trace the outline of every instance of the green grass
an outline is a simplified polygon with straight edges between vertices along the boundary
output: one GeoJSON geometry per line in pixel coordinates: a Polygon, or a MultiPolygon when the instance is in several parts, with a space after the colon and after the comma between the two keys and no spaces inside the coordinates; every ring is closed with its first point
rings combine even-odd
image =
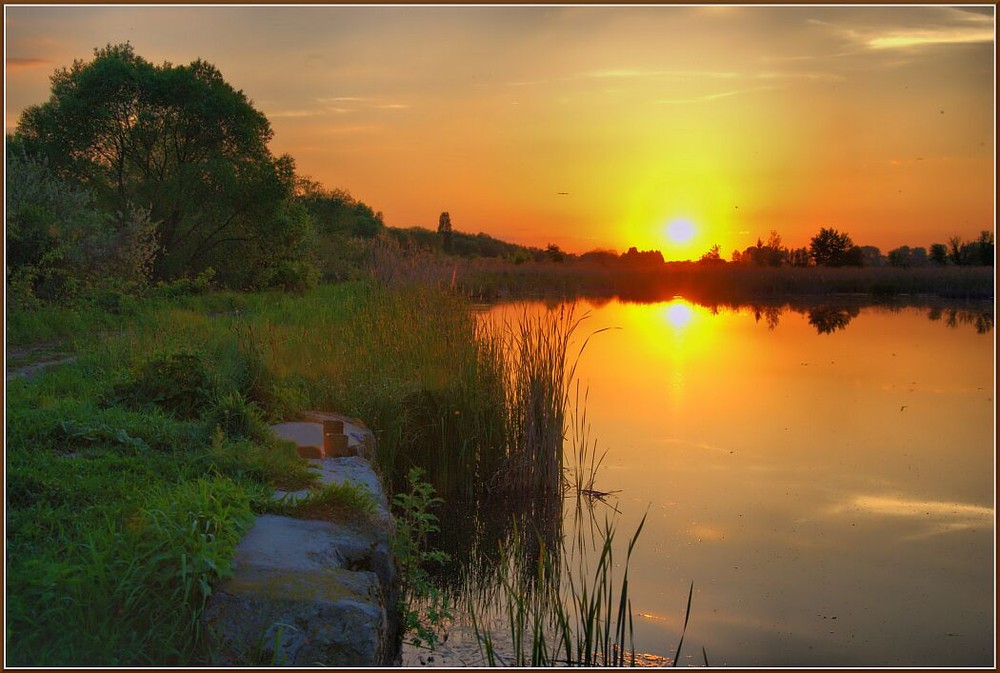
{"type": "MultiPolygon", "coordinates": [[[[270,511],[269,492],[302,488],[313,479],[292,445],[270,436],[266,423],[292,419],[307,409],[330,409],[363,419],[376,435],[379,467],[393,488],[412,466],[424,466],[435,489],[445,495],[474,494],[501,480],[508,494],[549,487],[560,474],[561,454],[542,458],[543,451],[561,451],[567,348],[574,321],[567,317],[556,325],[523,325],[503,336],[488,329],[457,294],[426,285],[389,286],[373,282],[325,286],[305,296],[212,294],[153,298],[128,305],[128,319],[100,308],[14,316],[10,340],[24,344],[41,335],[68,339],[77,360],[9,383],[7,403],[8,660],[18,665],[183,665],[207,661],[198,616],[213,583],[226,574],[233,547],[252,512],[270,511]],[[522,476],[525,454],[549,461],[547,477],[522,476]]],[[[326,516],[335,510],[365,511],[366,504],[335,489],[324,489],[300,507],[299,516],[326,516]]]]}
{"type": "Polygon", "coordinates": [[[376,513],[377,504],[370,492],[364,487],[352,481],[328,484],[310,491],[303,497],[297,498],[288,498],[274,502],[268,509],[274,513],[304,519],[310,519],[363,522],[376,513]]]}

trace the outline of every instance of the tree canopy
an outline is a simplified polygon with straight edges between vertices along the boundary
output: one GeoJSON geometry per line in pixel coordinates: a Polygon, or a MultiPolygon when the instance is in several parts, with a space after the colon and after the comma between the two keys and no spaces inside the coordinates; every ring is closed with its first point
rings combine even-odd
{"type": "Polygon", "coordinates": [[[224,284],[241,287],[267,285],[279,269],[302,261],[310,223],[304,208],[294,201],[294,162],[289,156],[275,157],[267,149],[273,133],[266,117],[253,106],[244,93],[227,84],[216,67],[199,59],[187,66],[153,65],[137,55],[129,43],[97,49],[91,62],[77,61],[53,74],[50,100],[25,110],[11,143],[26,156],[42,159],[57,177],[91,192],[97,207],[109,214],[120,227],[134,208],[145,209],[156,226],[158,246],[153,263],[153,278],[168,279],[195,275],[211,266],[224,284]]]}
{"type": "Polygon", "coordinates": [[[856,249],[851,238],[848,234],[840,232],[832,228],[821,228],[820,232],[811,239],[810,253],[817,265],[834,266],[844,266],[848,265],[861,266],[863,262],[863,256],[860,248],[856,249]]]}

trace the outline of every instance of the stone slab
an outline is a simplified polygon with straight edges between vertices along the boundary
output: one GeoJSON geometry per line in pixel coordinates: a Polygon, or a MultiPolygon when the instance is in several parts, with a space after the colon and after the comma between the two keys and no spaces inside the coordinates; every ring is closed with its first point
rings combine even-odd
{"type": "Polygon", "coordinates": [[[205,612],[205,620],[213,646],[213,664],[218,665],[240,666],[267,665],[298,666],[378,666],[393,662],[395,645],[385,610],[378,580],[374,573],[321,568],[303,569],[250,567],[243,570],[218,588],[205,612]]]}
{"type": "MultiPolygon", "coordinates": [[[[350,444],[374,458],[374,436],[358,419],[316,411],[308,421],[271,426],[276,435],[317,451],[317,459],[308,461],[321,485],[349,482],[361,485],[376,501],[376,512],[369,524],[306,520],[274,515],[260,515],[234,552],[234,573],[216,587],[203,615],[211,645],[214,664],[230,666],[282,665],[293,666],[383,666],[399,664],[399,585],[391,543],[394,526],[383,484],[367,458],[357,455],[336,458],[322,457],[323,420],[343,420],[350,444]]],[[[302,498],[310,491],[276,492],[275,498],[302,498]]]]}

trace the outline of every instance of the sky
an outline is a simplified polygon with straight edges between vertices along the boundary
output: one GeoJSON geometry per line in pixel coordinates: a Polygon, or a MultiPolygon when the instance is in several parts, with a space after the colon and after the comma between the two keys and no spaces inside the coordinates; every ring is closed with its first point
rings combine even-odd
{"type": "Polygon", "coordinates": [[[716,243],[726,258],[776,230],[788,247],[806,246],[822,226],[845,231],[858,245],[927,247],[955,235],[968,239],[995,228],[995,7],[903,6],[142,6],[6,6],[5,11],[5,120],[8,134],[25,108],[48,100],[51,74],[102,46],[128,41],[148,62],[186,64],[200,58],[213,64],[272,122],[274,154],[291,154],[301,175],[348,192],[383,213],[387,226],[436,228],[440,212],[449,211],[454,229],[541,247],[553,243],[568,251],[660,249],[667,259],[696,259],[716,243]]]}

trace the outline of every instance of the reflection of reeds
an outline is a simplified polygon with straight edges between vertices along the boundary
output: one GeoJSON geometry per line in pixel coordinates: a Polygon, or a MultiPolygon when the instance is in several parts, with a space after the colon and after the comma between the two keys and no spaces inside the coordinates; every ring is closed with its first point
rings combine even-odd
{"type": "Polygon", "coordinates": [[[496,636],[490,624],[497,622],[496,616],[483,611],[481,602],[470,605],[474,629],[489,665],[538,666],[566,665],[589,666],[635,665],[631,602],[628,592],[628,570],[631,556],[645,521],[644,516],[629,542],[620,580],[615,579],[614,526],[606,521],[600,536],[601,546],[593,572],[588,572],[585,555],[579,556],[575,565],[569,560],[575,557],[564,548],[551,548],[539,541],[533,564],[524,564],[524,539],[517,533],[501,551],[503,572],[500,577],[500,595],[494,604],[506,619],[505,652],[498,651],[496,636]]]}

